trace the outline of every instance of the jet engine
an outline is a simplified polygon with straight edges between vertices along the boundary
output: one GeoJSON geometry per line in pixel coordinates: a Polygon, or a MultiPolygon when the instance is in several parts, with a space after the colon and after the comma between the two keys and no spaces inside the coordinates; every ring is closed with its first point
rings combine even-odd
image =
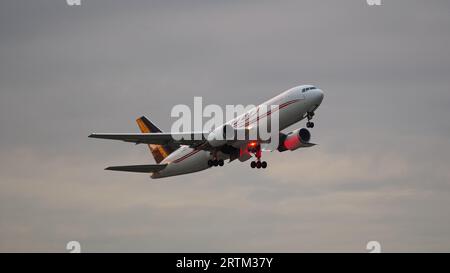
{"type": "Polygon", "coordinates": [[[309,131],[305,128],[301,128],[301,129],[294,130],[294,131],[286,135],[285,134],[281,134],[280,136],[280,140],[279,144],[278,151],[282,152],[288,150],[293,151],[299,148],[312,146],[315,144],[310,143],[311,135],[309,131]]]}

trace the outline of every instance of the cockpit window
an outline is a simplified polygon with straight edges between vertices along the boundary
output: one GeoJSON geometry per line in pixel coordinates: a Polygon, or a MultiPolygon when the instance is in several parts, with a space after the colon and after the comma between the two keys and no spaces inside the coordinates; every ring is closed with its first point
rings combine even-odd
{"type": "Polygon", "coordinates": [[[317,89],[316,87],[307,87],[309,88],[304,88],[302,89],[302,93],[307,92],[307,91],[317,89]]]}

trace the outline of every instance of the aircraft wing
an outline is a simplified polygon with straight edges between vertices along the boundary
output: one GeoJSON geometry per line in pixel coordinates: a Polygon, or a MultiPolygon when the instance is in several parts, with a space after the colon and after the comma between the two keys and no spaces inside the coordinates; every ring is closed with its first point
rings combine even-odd
{"type": "Polygon", "coordinates": [[[92,134],[88,137],[95,138],[117,140],[139,144],[164,144],[173,143],[183,145],[194,145],[200,144],[204,142],[205,138],[202,132],[196,133],[146,133],[124,134],[92,134]]]}
{"type": "Polygon", "coordinates": [[[167,165],[168,164],[160,164],[158,165],[139,165],[119,166],[114,166],[106,168],[105,170],[122,171],[130,172],[149,173],[160,171],[164,169],[167,165]]]}

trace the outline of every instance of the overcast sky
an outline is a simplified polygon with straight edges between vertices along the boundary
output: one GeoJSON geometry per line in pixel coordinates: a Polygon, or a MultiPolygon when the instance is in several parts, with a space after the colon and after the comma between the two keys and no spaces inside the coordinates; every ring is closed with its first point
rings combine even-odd
{"type": "MultiPolygon", "coordinates": [[[[382,7],[369,7],[365,0],[241,1],[208,0],[202,1],[105,1],[83,0],[80,7],[68,7],[64,0],[0,1],[0,251],[64,251],[67,241],[78,240],[85,252],[234,251],[275,251],[302,252],[323,251],[364,252],[367,241],[378,240],[385,251],[450,251],[450,2],[445,0],[383,0],[382,7]],[[313,84],[325,90],[325,99],[316,114],[312,138],[319,146],[293,152],[263,154],[269,169],[256,171],[247,163],[234,162],[227,166],[189,175],[151,181],[147,175],[103,171],[109,165],[150,164],[154,162],[146,146],[86,138],[92,132],[139,132],[134,119],[144,114],[166,131],[171,127],[170,109],[178,103],[193,105],[193,96],[202,96],[205,104],[258,104],[297,84],[313,84]]],[[[290,129],[305,126],[303,121],[290,129]]]]}

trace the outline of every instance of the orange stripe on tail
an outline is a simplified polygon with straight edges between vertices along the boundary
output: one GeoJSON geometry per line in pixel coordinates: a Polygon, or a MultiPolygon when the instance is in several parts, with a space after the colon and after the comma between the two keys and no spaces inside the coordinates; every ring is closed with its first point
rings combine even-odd
{"type": "MultiPolygon", "coordinates": [[[[156,162],[159,163],[170,154],[174,151],[180,147],[177,145],[164,145],[152,144],[148,144],[150,150],[156,162]]],[[[142,133],[155,133],[162,132],[161,130],[152,123],[146,118],[145,117],[141,117],[137,119],[136,120],[136,121],[142,133]]]]}

